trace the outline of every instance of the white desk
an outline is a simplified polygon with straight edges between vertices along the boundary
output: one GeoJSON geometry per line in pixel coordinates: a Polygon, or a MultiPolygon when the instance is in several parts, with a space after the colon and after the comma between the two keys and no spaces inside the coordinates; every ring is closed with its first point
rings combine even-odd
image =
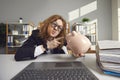
{"type": "Polygon", "coordinates": [[[38,57],[37,59],[33,60],[24,61],[16,62],[14,59],[14,55],[7,55],[1,54],[0,57],[0,80],[9,80],[13,77],[24,68],[30,63],[33,62],[45,62],[60,61],[82,61],[93,73],[94,74],[100,79],[98,80],[120,80],[120,77],[116,77],[108,75],[103,74],[96,64],[96,59],[95,54],[85,54],[87,55],[83,58],[84,57],[80,58],[75,58],[70,56],[70,55],[63,54],[51,55],[53,54],[49,55],[43,55],[38,57]]]}

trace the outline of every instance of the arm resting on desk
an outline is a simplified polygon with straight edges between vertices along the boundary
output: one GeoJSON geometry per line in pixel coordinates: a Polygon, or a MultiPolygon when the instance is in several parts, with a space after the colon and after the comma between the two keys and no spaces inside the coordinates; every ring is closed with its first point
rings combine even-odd
{"type": "Polygon", "coordinates": [[[37,57],[33,55],[35,54],[34,53],[37,46],[42,45],[43,41],[42,39],[37,36],[39,32],[38,30],[33,30],[32,35],[29,37],[27,41],[25,41],[25,42],[17,51],[15,55],[15,60],[18,61],[31,59],[35,59],[37,57]]]}

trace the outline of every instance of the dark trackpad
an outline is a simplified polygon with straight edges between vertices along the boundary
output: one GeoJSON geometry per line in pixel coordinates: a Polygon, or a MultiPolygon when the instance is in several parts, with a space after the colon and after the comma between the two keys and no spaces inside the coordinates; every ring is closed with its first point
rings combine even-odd
{"type": "Polygon", "coordinates": [[[72,64],[70,63],[56,63],[55,67],[72,67],[72,64]]]}

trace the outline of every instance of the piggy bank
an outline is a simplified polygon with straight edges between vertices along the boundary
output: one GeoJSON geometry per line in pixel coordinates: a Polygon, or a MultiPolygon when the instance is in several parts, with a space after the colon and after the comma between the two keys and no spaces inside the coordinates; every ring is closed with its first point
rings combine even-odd
{"type": "Polygon", "coordinates": [[[91,43],[89,39],[85,36],[80,33],[81,32],[72,31],[72,32],[67,34],[66,36],[67,46],[71,51],[72,49],[72,54],[77,57],[82,56],[83,56],[85,52],[87,52],[90,47],[91,47],[91,43]]]}

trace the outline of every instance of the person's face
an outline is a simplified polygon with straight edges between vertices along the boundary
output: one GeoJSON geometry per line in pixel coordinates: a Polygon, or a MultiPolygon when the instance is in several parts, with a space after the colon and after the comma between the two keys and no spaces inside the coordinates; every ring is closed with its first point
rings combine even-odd
{"type": "Polygon", "coordinates": [[[59,19],[51,23],[50,24],[48,28],[48,33],[51,37],[55,37],[59,35],[59,34],[63,29],[63,23],[61,19],[59,19]]]}

